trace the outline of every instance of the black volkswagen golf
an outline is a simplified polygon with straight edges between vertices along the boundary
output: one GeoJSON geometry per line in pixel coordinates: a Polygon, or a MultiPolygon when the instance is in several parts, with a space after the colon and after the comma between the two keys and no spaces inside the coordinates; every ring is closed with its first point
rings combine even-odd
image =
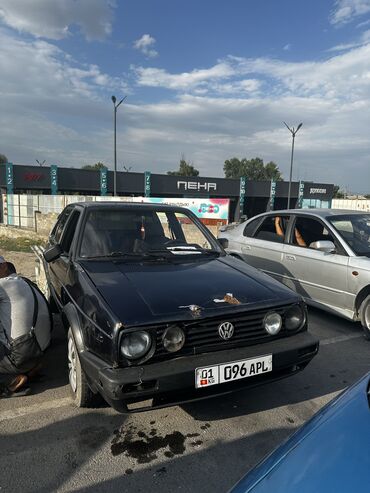
{"type": "Polygon", "coordinates": [[[226,253],[209,231],[190,211],[182,208],[161,205],[114,202],[72,203],[61,214],[51,234],[44,255],[46,273],[52,306],[60,310],[68,335],[69,382],[76,406],[91,407],[99,394],[119,412],[145,410],[213,396],[279,379],[302,370],[318,351],[318,340],[308,333],[306,307],[299,296],[267,276],[226,253]]]}

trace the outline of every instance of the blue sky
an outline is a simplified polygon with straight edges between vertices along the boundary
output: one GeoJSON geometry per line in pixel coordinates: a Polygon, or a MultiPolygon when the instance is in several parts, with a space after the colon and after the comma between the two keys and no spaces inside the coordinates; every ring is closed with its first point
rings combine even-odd
{"type": "Polygon", "coordinates": [[[234,156],[251,158],[257,156],[277,163],[286,178],[289,174],[290,136],[282,121],[294,126],[302,121],[304,125],[297,136],[293,178],[336,183],[354,192],[370,192],[370,0],[231,0],[227,1],[207,0],[131,0],[0,0],[0,125],[0,151],[15,163],[34,164],[37,159],[60,165],[78,167],[100,161],[112,166],[112,95],[128,97],[118,112],[118,167],[130,166],[137,171],[165,172],[176,167],[182,154],[198,168],[203,176],[222,176],[223,161],[234,156]]]}

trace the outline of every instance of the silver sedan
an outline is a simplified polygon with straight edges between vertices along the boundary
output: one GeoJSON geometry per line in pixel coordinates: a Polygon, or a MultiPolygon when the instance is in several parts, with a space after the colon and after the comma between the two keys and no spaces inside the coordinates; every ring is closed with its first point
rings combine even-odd
{"type": "Polygon", "coordinates": [[[236,256],[273,277],[302,295],[308,303],[317,306],[354,321],[361,321],[366,338],[370,339],[370,214],[356,211],[325,209],[294,209],[266,213],[254,217],[232,229],[220,232],[219,238],[229,254],[236,256]]]}

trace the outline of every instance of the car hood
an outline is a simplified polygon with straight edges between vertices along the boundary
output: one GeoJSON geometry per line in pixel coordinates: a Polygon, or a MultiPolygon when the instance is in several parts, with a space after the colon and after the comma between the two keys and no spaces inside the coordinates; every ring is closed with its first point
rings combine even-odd
{"type": "Polygon", "coordinates": [[[335,399],[320,411],[288,440],[250,472],[232,489],[230,493],[269,493],[273,491],[280,491],[286,493],[303,493],[310,492],[325,493],[330,491],[340,493],[368,491],[370,480],[370,456],[369,451],[370,419],[369,394],[370,372],[359,382],[335,399]]]}
{"type": "Polygon", "coordinates": [[[152,262],[84,261],[80,263],[96,287],[119,320],[126,325],[154,323],[160,321],[190,319],[194,317],[193,305],[199,307],[198,316],[211,316],[231,310],[244,310],[248,307],[266,306],[266,302],[272,306],[297,300],[297,295],[275,281],[239,260],[228,256],[212,259],[177,262],[152,262]],[[224,301],[225,296],[228,301],[224,301]]]}

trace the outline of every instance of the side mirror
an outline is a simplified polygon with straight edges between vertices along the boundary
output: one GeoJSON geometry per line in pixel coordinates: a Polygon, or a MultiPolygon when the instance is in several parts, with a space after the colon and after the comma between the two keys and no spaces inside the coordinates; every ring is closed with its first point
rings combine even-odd
{"type": "Polygon", "coordinates": [[[63,252],[61,246],[58,244],[57,244],[53,246],[44,251],[43,254],[44,258],[47,263],[49,263],[59,258],[63,252]]]}
{"type": "Polygon", "coordinates": [[[220,238],[219,237],[218,242],[224,249],[228,248],[229,244],[229,240],[225,238],[220,238]]]}
{"type": "Polygon", "coordinates": [[[320,240],[319,241],[313,242],[309,245],[309,248],[311,248],[328,253],[335,253],[336,249],[334,244],[332,241],[320,240]]]}

